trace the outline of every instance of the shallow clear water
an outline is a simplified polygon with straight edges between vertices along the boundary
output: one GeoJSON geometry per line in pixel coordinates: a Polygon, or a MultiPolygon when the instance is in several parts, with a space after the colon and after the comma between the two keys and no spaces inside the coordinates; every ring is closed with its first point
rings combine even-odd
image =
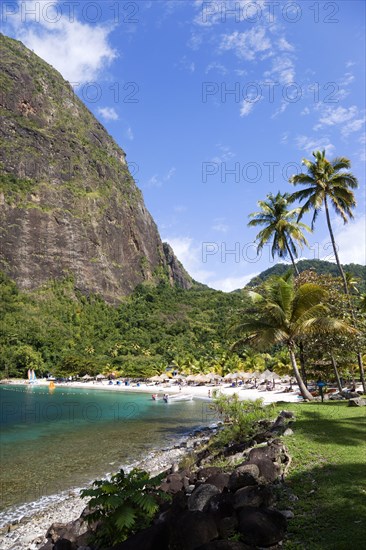
{"type": "Polygon", "coordinates": [[[1,467],[0,472],[1,495],[0,504],[0,524],[8,516],[5,510],[38,500],[71,488],[81,487],[100,476],[145,457],[151,450],[168,446],[195,427],[209,422],[206,403],[196,401],[165,404],[161,401],[154,402],[148,394],[105,390],[94,390],[56,387],[52,394],[47,386],[0,386],[1,419],[0,450],[1,467]]]}

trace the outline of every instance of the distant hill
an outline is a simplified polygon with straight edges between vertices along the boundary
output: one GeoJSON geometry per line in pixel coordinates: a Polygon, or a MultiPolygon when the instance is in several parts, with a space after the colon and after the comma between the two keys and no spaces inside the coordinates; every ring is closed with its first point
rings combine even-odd
{"type": "MultiPolygon", "coordinates": [[[[319,274],[325,274],[337,277],[339,274],[336,263],[320,260],[301,260],[296,264],[300,272],[311,269],[315,271],[319,274]]],[[[246,286],[251,287],[256,286],[271,276],[281,276],[289,270],[292,269],[291,265],[279,263],[264,271],[252,279],[246,286]]],[[[350,263],[352,264],[344,264],[343,268],[345,272],[349,272],[356,278],[360,279],[358,286],[359,292],[366,292],[366,267],[359,264],[350,263]]]]}

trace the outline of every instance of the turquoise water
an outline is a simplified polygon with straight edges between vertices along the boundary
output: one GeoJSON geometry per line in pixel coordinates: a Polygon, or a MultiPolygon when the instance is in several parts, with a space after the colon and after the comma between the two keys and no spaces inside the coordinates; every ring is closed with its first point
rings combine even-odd
{"type": "Polygon", "coordinates": [[[169,446],[194,428],[209,422],[209,412],[205,403],[195,401],[165,404],[161,401],[153,401],[148,394],[119,391],[81,389],[58,387],[51,393],[47,386],[0,386],[1,419],[0,450],[1,469],[0,474],[1,493],[0,506],[0,524],[5,522],[9,516],[8,511],[11,506],[13,518],[17,508],[24,510],[24,503],[31,503],[69,489],[85,486],[94,479],[145,457],[151,450],[169,446]]]}

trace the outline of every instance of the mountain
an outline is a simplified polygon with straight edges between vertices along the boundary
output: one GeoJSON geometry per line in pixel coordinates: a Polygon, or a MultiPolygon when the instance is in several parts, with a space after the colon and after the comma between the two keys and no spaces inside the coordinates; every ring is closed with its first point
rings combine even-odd
{"type": "MultiPolygon", "coordinates": [[[[301,260],[296,264],[300,272],[311,269],[317,273],[331,275],[335,277],[339,276],[337,265],[334,263],[326,261],[313,259],[315,260],[301,260]]],[[[251,287],[261,283],[271,276],[281,276],[289,270],[292,269],[292,265],[279,263],[262,272],[251,280],[246,286],[251,287]]],[[[358,288],[360,292],[366,292],[366,266],[352,263],[350,264],[344,264],[343,268],[345,272],[349,272],[352,276],[359,279],[358,288]]]]}
{"type": "Polygon", "coordinates": [[[190,288],[193,282],[168,245],[163,245],[155,223],[145,206],[141,192],[136,186],[126,164],[126,155],[74,93],[71,87],[58,72],[19,42],[0,34],[0,85],[2,92],[0,99],[1,128],[0,133],[0,269],[15,280],[20,289],[25,290],[36,288],[51,279],[59,279],[72,275],[76,288],[86,293],[97,293],[110,303],[117,303],[122,297],[131,293],[138,284],[147,281],[154,283],[164,280],[183,288],[190,288]]]}

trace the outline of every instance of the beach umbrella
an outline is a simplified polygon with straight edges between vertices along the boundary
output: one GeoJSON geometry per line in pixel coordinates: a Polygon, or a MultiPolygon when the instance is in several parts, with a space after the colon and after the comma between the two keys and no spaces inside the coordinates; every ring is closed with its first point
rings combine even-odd
{"type": "Polygon", "coordinates": [[[241,380],[246,380],[252,378],[252,374],[250,373],[245,372],[241,371],[236,374],[238,374],[238,378],[243,379],[241,380]]]}
{"type": "Polygon", "coordinates": [[[87,374],[86,374],[82,377],[82,380],[89,380],[93,378],[89,375],[87,374]]]}
{"type": "Polygon", "coordinates": [[[202,374],[198,374],[196,377],[196,381],[202,383],[206,383],[211,381],[211,377],[208,375],[202,374]]]}
{"type": "Polygon", "coordinates": [[[280,378],[277,374],[272,372],[267,369],[267,370],[262,373],[259,377],[262,380],[266,380],[271,381],[276,380],[280,378]]]}
{"type": "Polygon", "coordinates": [[[98,374],[96,377],[97,380],[102,379],[103,379],[106,377],[102,374],[98,374]]]}
{"type": "Polygon", "coordinates": [[[259,378],[261,374],[260,372],[256,371],[252,373],[251,374],[251,378],[259,378]]]}
{"type": "Polygon", "coordinates": [[[156,381],[160,381],[160,375],[155,375],[151,377],[150,376],[149,380],[154,382],[156,381]]]}
{"type": "Polygon", "coordinates": [[[191,382],[196,381],[196,375],[190,375],[188,376],[187,376],[186,380],[187,382],[191,382]]]}
{"type": "Polygon", "coordinates": [[[211,380],[218,381],[222,380],[222,376],[219,375],[214,373],[213,375],[209,374],[210,378],[211,380]]]}
{"type": "Polygon", "coordinates": [[[236,378],[236,373],[228,373],[228,374],[224,376],[224,380],[228,380],[226,381],[232,380],[236,378]]]}

